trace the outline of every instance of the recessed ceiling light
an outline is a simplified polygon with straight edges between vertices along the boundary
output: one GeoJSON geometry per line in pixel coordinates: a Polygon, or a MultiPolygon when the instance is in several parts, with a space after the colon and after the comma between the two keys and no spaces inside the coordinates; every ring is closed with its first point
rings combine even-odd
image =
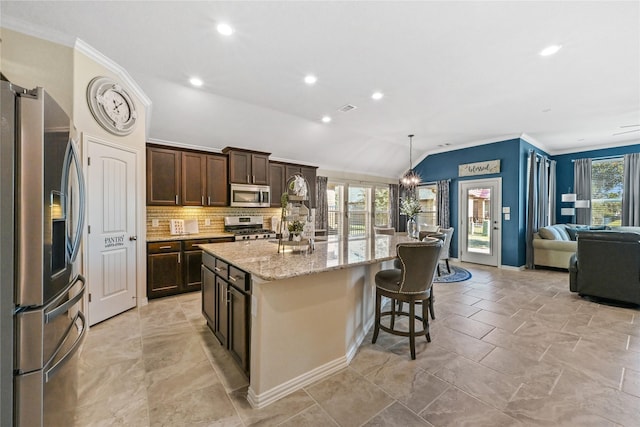
{"type": "Polygon", "coordinates": [[[229,24],[223,23],[221,23],[216,26],[218,32],[222,35],[229,36],[233,34],[234,33],[234,29],[229,24]]]}
{"type": "Polygon", "coordinates": [[[200,79],[196,77],[192,77],[189,81],[193,86],[199,87],[203,85],[203,81],[200,79]]]}
{"type": "Polygon", "coordinates": [[[324,123],[328,123],[332,121],[330,120],[332,120],[330,116],[323,116],[321,120],[324,123]]]}
{"type": "Polygon", "coordinates": [[[375,100],[379,100],[383,98],[384,96],[385,95],[381,92],[377,91],[371,95],[371,98],[375,100]]]}
{"type": "Polygon", "coordinates": [[[317,77],[314,75],[309,74],[304,77],[304,82],[308,85],[314,85],[317,81],[317,77]]]}
{"type": "Polygon", "coordinates": [[[560,50],[562,46],[560,45],[551,45],[542,50],[539,54],[542,56],[548,56],[552,55],[556,53],[560,50]]]}

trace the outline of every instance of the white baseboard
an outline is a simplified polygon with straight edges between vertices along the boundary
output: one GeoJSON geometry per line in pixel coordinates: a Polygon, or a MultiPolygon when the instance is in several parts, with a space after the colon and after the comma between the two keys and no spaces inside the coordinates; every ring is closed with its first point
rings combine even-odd
{"type": "Polygon", "coordinates": [[[524,266],[516,266],[502,265],[498,268],[502,269],[516,271],[523,271],[527,268],[524,266]]]}
{"type": "Polygon", "coordinates": [[[262,408],[305,386],[328,376],[348,366],[347,356],[343,356],[316,368],[258,395],[249,387],[247,398],[252,407],[257,409],[262,408]]]}

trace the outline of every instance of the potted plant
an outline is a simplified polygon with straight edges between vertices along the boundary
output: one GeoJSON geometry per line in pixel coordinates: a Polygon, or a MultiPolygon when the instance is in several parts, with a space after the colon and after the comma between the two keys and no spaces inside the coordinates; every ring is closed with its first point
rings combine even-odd
{"type": "Polygon", "coordinates": [[[300,221],[298,220],[294,220],[288,224],[288,229],[290,233],[290,238],[295,241],[300,241],[301,239],[301,232],[302,234],[304,228],[304,224],[300,221]]]}

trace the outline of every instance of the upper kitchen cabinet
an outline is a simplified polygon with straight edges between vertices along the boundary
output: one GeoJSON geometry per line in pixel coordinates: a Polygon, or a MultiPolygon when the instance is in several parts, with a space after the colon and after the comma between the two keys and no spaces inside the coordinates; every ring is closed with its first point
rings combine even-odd
{"type": "Polygon", "coordinates": [[[195,206],[228,206],[227,156],[202,152],[147,146],[147,205],[195,206]]]}
{"type": "Polygon", "coordinates": [[[181,159],[181,152],[177,150],[153,147],[147,147],[147,205],[180,205],[181,159]]]}
{"type": "Polygon", "coordinates": [[[309,203],[311,208],[315,208],[317,204],[316,195],[316,175],[317,167],[301,165],[289,164],[285,164],[285,184],[294,174],[300,174],[305,177],[309,186],[309,203]]]}
{"type": "Polygon", "coordinates": [[[181,156],[182,160],[181,188],[182,200],[181,206],[203,206],[205,202],[206,170],[206,156],[198,153],[188,152],[182,152],[181,156]]]}
{"type": "Polygon", "coordinates": [[[210,154],[206,156],[206,193],[205,206],[227,206],[228,202],[228,180],[227,175],[228,165],[227,156],[210,154]]]}
{"type": "Polygon", "coordinates": [[[270,162],[269,166],[270,170],[270,178],[271,200],[271,207],[281,207],[281,196],[285,191],[285,164],[276,162],[270,162]]]}
{"type": "Polygon", "coordinates": [[[269,153],[258,152],[229,147],[227,147],[221,150],[229,156],[229,183],[242,184],[250,184],[269,185],[269,153]]]}

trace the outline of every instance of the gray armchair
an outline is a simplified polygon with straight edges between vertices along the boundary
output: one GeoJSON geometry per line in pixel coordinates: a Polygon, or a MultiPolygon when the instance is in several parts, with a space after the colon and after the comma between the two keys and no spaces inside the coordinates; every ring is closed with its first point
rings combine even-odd
{"type": "Polygon", "coordinates": [[[599,232],[578,232],[577,245],[577,252],[572,257],[569,264],[570,278],[570,290],[581,295],[599,297],[629,303],[640,304],[640,233],[632,232],[603,231],[599,232]]]}

